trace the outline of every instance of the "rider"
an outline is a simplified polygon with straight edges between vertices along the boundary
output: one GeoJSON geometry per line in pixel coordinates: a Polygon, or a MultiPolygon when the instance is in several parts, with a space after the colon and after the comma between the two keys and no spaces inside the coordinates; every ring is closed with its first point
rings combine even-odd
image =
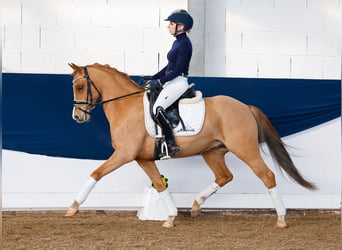
{"type": "Polygon", "coordinates": [[[168,149],[169,157],[179,152],[180,148],[176,145],[171,125],[167,118],[165,110],[175,102],[188,88],[188,81],[187,79],[192,52],[192,44],[186,33],[191,30],[193,23],[193,19],[189,13],[185,10],[177,10],[172,12],[165,21],[169,21],[168,27],[170,34],[174,36],[176,39],[167,55],[168,63],[164,68],[154,75],[152,76],[152,80],[150,84],[150,89],[155,89],[162,86],[162,90],[159,95],[153,107],[153,113],[164,134],[168,149]]]}

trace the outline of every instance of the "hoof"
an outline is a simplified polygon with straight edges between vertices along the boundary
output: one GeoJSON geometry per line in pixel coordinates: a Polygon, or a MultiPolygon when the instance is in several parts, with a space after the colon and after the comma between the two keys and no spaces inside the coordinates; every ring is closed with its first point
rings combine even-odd
{"type": "Polygon", "coordinates": [[[200,215],[201,211],[201,209],[196,209],[198,210],[191,210],[191,218],[194,218],[200,215]]]}
{"type": "Polygon", "coordinates": [[[195,200],[192,206],[191,213],[191,217],[194,218],[198,216],[199,214],[200,216],[201,210],[200,204],[196,201],[198,200],[195,200]]]}
{"type": "Polygon", "coordinates": [[[175,216],[168,216],[168,217],[167,221],[164,222],[162,226],[167,228],[171,228],[175,226],[174,223],[175,216]]]}
{"type": "Polygon", "coordinates": [[[69,208],[67,212],[66,212],[64,216],[67,217],[71,217],[77,214],[79,210],[74,208],[69,208]]]}
{"type": "Polygon", "coordinates": [[[288,227],[286,222],[285,220],[285,216],[279,216],[276,223],[275,227],[278,228],[284,228],[288,227]]]}

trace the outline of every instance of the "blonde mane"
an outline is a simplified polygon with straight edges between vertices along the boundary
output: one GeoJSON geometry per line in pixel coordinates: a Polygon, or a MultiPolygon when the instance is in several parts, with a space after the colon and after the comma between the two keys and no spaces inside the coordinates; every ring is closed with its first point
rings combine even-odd
{"type": "Polygon", "coordinates": [[[91,65],[87,65],[87,67],[93,67],[104,70],[112,74],[114,73],[116,78],[117,77],[118,77],[125,81],[128,81],[137,86],[140,88],[142,87],[139,85],[130,78],[129,75],[113,67],[112,68],[109,64],[105,64],[95,63],[91,65]]]}

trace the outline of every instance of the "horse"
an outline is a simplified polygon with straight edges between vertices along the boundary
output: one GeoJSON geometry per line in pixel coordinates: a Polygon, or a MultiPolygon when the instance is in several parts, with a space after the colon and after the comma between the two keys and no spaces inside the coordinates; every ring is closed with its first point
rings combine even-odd
{"type": "MultiPolygon", "coordinates": [[[[191,136],[176,136],[176,142],[182,150],[171,158],[185,157],[200,154],[213,173],[215,178],[213,183],[203,190],[195,198],[191,210],[191,216],[196,218],[201,212],[201,206],[208,198],[233,179],[233,175],[226,164],[225,159],[225,154],[231,152],[244,162],[263,183],[268,190],[276,210],[277,216],[276,227],[281,228],[288,227],[285,219],[286,209],[278,191],[274,174],[262,159],[260,149],[261,143],[266,143],[273,158],[282,171],[286,172],[296,183],[310,190],[318,189],[315,184],[305,179],[295,166],[280,136],[267,117],[260,109],[255,106],[245,104],[238,100],[228,96],[221,95],[203,98],[205,105],[205,116],[201,130],[198,134],[191,136]]],[[[162,226],[170,228],[174,226],[174,221],[177,215],[177,209],[163,181],[154,159],[155,138],[146,132],[144,121],[143,97],[148,88],[135,83],[127,74],[110,66],[96,63],[91,65],[81,66],[72,63],[68,65],[73,69],[73,86],[74,104],[72,114],[73,119],[80,123],[88,121],[91,117],[91,111],[98,105],[102,105],[106,117],[109,123],[112,146],[116,151],[101,165],[91,173],[65,214],[68,217],[76,215],[80,207],[96,184],[103,177],[129,162],[136,161],[148,176],[158,192],[168,211],[168,216],[162,226]]]]}

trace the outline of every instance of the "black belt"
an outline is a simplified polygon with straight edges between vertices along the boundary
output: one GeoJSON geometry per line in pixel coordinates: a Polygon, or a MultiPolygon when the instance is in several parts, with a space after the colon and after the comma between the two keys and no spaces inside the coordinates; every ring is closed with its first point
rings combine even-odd
{"type": "MultiPolygon", "coordinates": [[[[188,75],[189,74],[182,73],[178,76],[186,77],[187,79],[188,75]]],[[[173,70],[168,70],[164,73],[167,75],[171,73],[172,71],[173,70]]]]}

